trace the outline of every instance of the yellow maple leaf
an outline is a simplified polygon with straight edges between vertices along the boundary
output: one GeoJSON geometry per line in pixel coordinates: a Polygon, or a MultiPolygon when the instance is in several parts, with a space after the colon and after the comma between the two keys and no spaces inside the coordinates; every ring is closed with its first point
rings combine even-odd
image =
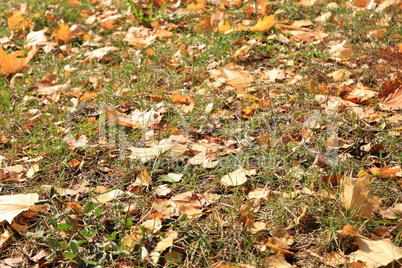
{"type": "Polygon", "coordinates": [[[225,23],[217,29],[221,32],[225,32],[231,30],[232,28],[228,22],[225,22],[225,23]]]}
{"type": "Polygon", "coordinates": [[[12,30],[16,31],[29,28],[31,24],[31,21],[25,17],[23,13],[21,12],[14,12],[8,19],[8,27],[12,30]]]}
{"type": "Polygon", "coordinates": [[[7,54],[0,46],[0,74],[3,75],[7,75],[16,72],[21,69],[27,67],[27,60],[24,58],[18,58],[22,53],[23,55],[23,51],[19,51],[9,54],[7,54]]]}
{"type": "Polygon", "coordinates": [[[58,28],[53,31],[52,34],[55,38],[56,42],[62,41],[61,42],[63,43],[67,43],[72,32],[69,28],[68,24],[66,23],[61,23],[58,28]]]}
{"type": "Polygon", "coordinates": [[[265,32],[269,30],[269,29],[275,25],[275,15],[273,14],[274,15],[266,16],[261,20],[260,18],[258,21],[251,29],[253,31],[258,31],[265,32]]]}

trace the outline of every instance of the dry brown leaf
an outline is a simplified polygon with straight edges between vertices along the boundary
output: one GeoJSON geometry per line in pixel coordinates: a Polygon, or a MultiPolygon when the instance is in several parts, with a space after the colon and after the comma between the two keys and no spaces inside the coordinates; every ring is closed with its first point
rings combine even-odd
{"type": "Polygon", "coordinates": [[[87,52],[83,55],[87,57],[84,61],[84,63],[86,63],[92,60],[100,60],[104,59],[109,52],[111,52],[119,50],[117,47],[109,46],[101,48],[88,52],[87,52]]]}
{"type": "Polygon", "coordinates": [[[265,16],[266,15],[267,7],[268,2],[265,0],[257,0],[258,6],[259,4],[258,13],[265,16]]]}
{"type": "Polygon", "coordinates": [[[257,103],[253,103],[250,107],[242,109],[241,112],[242,118],[246,118],[245,119],[249,118],[253,115],[254,115],[259,106],[257,103]]]}
{"type": "Polygon", "coordinates": [[[5,247],[8,242],[9,238],[12,237],[12,233],[9,230],[5,229],[4,229],[3,233],[0,234],[0,253],[4,247],[5,247]]]}
{"type": "Polygon", "coordinates": [[[354,185],[349,177],[345,177],[341,182],[342,192],[340,197],[343,204],[345,208],[349,210],[353,216],[358,217],[371,217],[374,211],[380,208],[382,198],[374,196],[370,198],[368,195],[371,188],[370,179],[367,175],[366,177],[359,178],[354,185]]]}
{"type": "Polygon", "coordinates": [[[383,218],[388,219],[395,219],[402,218],[402,204],[399,203],[390,208],[385,208],[379,211],[380,214],[383,218]]]}
{"type": "Polygon", "coordinates": [[[162,224],[161,220],[157,217],[156,218],[148,220],[147,220],[141,224],[147,231],[152,231],[153,234],[155,234],[162,228],[162,224]]]}
{"type": "Polygon", "coordinates": [[[138,244],[141,240],[143,236],[142,235],[142,231],[140,227],[138,226],[131,226],[130,230],[130,234],[122,238],[121,243],[125,245],[126,246],[131,247],[138,244]]]}
{"type": "Polygon", "coordinates": [[[353,145],[348,145],[344,139],[333,136],[332,136],[328,138],[326,144],[327,148],[331,150],[336,149],[344,149],[348,148],[353,145]]]}
{"type": "Polygon", "coordinates": [[[273,256],[266,258],[263,259],[264,265],[264,267],[269,268],[289,268],[293,267],[292,265],[288,263],[285,259],[285,256],[281,253],[279,251],[279,253],[273,256]]]}
{"type": "Polygon", "coordinates": [[[360,83],[357,84],[357,85],[353,87],[351,91],[348,92],[344,98],[346,100],[355,103],[360,103],[358,104],[364,103],[377,96],[378,92],[371,90],[360,83]]]}

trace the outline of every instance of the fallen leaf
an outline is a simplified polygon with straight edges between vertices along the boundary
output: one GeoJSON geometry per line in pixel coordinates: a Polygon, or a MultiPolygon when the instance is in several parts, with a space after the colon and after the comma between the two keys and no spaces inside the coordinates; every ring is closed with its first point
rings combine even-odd
{"type": "Polygon", "coordinates": [[[21,11],[16,11],[18,12],[13,13],[11,17],[8,18],[8,26],[11,30],[16,31],[22,30],[30,28],[31,24],[31,21],[21,11]]]}
{"type": "Polygon", "coordinates": [[[21,213],[30,210],[35,204],[39,199],[39,195],[35,193],[33,194],[26,194],[6,195],[0,196],[0,222],[4,221],[4,220],[11,224],[12,224],[13,219],[21,213]]]}
{"type": "Polygon", "coordinates": [[[183,158],[188,150],[187,144],[185,144],[186,140],[184,136],[178,135],[173,135],[166,139],[162,140],[156,145],[150,148],[143,148],[131,147],[127,148],[132,152],[129,157],[130,159],[139,160],[144,163],[150,161],[148,160],[154,159],[162,155],[169,158],[179,159],[183,158]]]}
{"type": "Polygon", "coordinates": [[[39,164],[37,163],[33,163],[29,169],[28,170],[26,174],[27,179],[28,178],[32,178],[34,174],[40,170],[39,164]]]}
{"type": "Polygon", "coordinates": [[[264,265],[264,267],[269,268],[289,268],[293,267],[292,265],[288,263],[285,259],[285,256],[280,252],[275,255],[267,258],[265,258],[263,259],[264,265]]]}
{"type": "Polygon", "coordinates": [[[156,233],[162,228],[162,224],[161,220],[157,217],[156,218],[148,220],[147,220],[141,224],[147,231],[150,231],[155,234],[156,233]]]}
{"type": "Polygon", "coordinates": [[[92,202],[102,203],[106,203],[115,199],[124,193],[122,190],[117,189],[113,190],[109,190],[105,187],[101,186],[97,186],[94,191],[101,194],[95,196],[92,198],[92,202]]]}
{"type": "Polygon", "coordinates": [[[374,167],[369,169],[370,173],[376,176],[383,178],[393,178],[400,177],[402,174],[402,170],[399,168],[378,168],[374,167]]]}
{"type": "Polygon", "coordinates": [[[334,81],[340,82],[342,81],[346,81],[350,78],[351,74],[351,72],[345,69],[342,69],[335,71],[327,75],[333,77],[334,81]]]}
{"type": "Polygon", "coordinates": [[[177,238],[178,234],[176,231],[172,231],[172,230],[167,233],[167,236],[157,243],[156,247],[155,247],[154,251],[161,252],[168,248],[172,246],[173,244],[174,239],[177,238]]]}
{"type": "Polygon", "coordinates": [[[345,208],[349,210],[352,215],[356,217],[371,217],[374,211],[380,208],[382,198],[374,196],[370,197],[368,195],[371,188],[370,180],[369,176],[364,176],[366,177],[359,178],[354,185],[349,177],[345,177],[341,182],[342,192],[340,198],[345,208]]]}
{"type": "Polygon", "coordinates": [[[183,96],[178,94],[174,94],[172,97],[172,102],[179,108],[184,112],[187,113],[191,112],[194,109],[195,103],[193,99],[194,98],[183,96]]]}
{"type": "Polygon", "coordinates": [[[2,75],[6,75],[17,72],[18,71],[22,69],[27,67],[27,60],[24,58],[20,58],[17,56],[19,56],[23,53],[22,51],[18,51],[10,54],[8,54],[4,51],[2,47],[0,47],[0,74],[2,75]]]}
{"type": "Polygon", "coordinates": [[[143,237],[141,228],[138,226],[131,226],[130,230],[130,234],[122,238],[121,243],[126,246],[131,247],[138,244],[141,240],[143,237]]]}
{"type": "Polygon", "coordinates": [[[160,176],[160,181],[171,182],[171,183],[175,182],[179,182],[182,178],[183,174],[182,174],[168,173],[170,174],[160,176]]]}
{"type": "Polygon", "coordinates": [[[104,59],[109,52],[117,51],[118,49],[117,47],[109,46],[101,48],[100,48],[84,54],[87,58],[83,61],[86,63],[92,60],[100,60],[104,59]]]}
{"type": "Polygon", "coordinates": [[[309,7],[315,5],[318,0],[301,0],[300,3],[301,6],[305,6],[309,7]]]}
{"type": "Polygon", "coordinates": [[[257,103],[253,103],[250,107],[246,108],[245,108],[241,110],[242,118],[245,118],[246,119],[251,117],[256,111],[259,105],[257,103]]]}
{"type": "Polygon", "coordinates": [[[402,107],[402,81],[400,80],[392,80],[394,81],[389,81],[384,84],[382,90],[378,95],[378,101],[382,104],[389,106],[393,109],[401,109],[402,107]]]}
{"type": "Polygon", "coordinates": [[[269,16],[263,16],[265,17],[261,20],[260,18],[258,21],[251,29],[253,31],[258,31],[265,32],[269,30],[269,29],[275,25],[275,16],[274,14],[269,16]]]}
{"type": "Polygon", "coordinates": [[[376,268],[382,266],[386,266],[390,263],[398,260],[402,258],[402,249],[394,245],[391,240],[387,239],[380,240],[376,241],[371,240],[365,237],[360,236],[355,243],[360,249],[348,255],[350,262],[359,261],[365,263],[365,267],[372,268],[376,268]]]}
{"type": "Polygon", "coordinates": [[[344,227],[343,227],[341,232],[343,235],[355,237],[359,237],[360,235],[355,229],[352,225],[344,225],[344,227]]]}
{"type": "Polygon", "coordinates": [[[380,210],[379,213],[383,218],[390,219],[398,219],[402,217],[402,204],[399,203],[390,208],[385,208],[380,210]]]}
{"type": "Polygon", "coordinates": [[[232,172],[227,175],[223,176],[220,181],[223,184],[226,186],[236,186],[244,184],[247,180],[247,176],[255,175],[256,174],[256,170],[248,170],[241,168],[237,170],[232,172]]]}
{"type": "Polygon", "coordinates": [[[72,33],[72,30],[70,30],[68,24],[66,23],[62,23],[57,26],[59,27],[55,29],[52,33],[52,34],[55,38],[56,43],[60,43],[64,44],[68,42],[70,37],[72,33]]]}
{"type": "Polygon", "coordinates": [[[32,46],[41,45],[46,45],[48,42],[48,40],[45,34],[47,30],[43,30],[31,32],[26,36],[26,40],[27,44],[28,47],[32,46]]]}

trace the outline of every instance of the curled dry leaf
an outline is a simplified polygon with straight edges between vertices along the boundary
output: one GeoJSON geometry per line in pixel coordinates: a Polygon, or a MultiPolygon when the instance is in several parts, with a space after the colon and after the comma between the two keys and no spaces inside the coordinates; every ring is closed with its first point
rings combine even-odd
{"type": "Polygon", "coordinates": [[[46,32],[46,30],[42,30],[38,31],[30,32],[26,37],[27,46],[29,47],[31,46],[46,45],[48,41],[48,40],[45,34],[46,32]]]}

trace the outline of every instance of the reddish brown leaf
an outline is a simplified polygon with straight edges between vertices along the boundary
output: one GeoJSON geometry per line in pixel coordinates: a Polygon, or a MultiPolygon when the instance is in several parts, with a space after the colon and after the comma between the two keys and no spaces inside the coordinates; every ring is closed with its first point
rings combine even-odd
{"type": "Polygon", "coordinates": [[[384,84],[383,87],[382,91],[379,93],[378,98],[379,102],[383,104],[387,105],[395,109],[402,108],[402,84],[401,80],[396,79],[396,80],[389,81],[384,84]]]}

